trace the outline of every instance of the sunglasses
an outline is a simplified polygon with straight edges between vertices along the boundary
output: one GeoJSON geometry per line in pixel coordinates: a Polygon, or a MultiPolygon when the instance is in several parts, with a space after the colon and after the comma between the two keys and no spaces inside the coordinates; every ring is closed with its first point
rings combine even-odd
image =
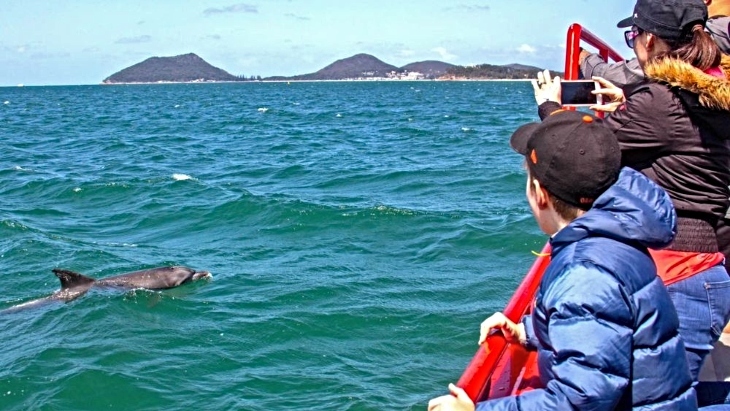
{"type": "Polygon", "coordinates": [[[629,30],[625,31],[624,35],[626,43],[629,48],[633,49],[635,45],[635,40],[639,35],[643,33],[643,30],[635,26],[629,30]]]}

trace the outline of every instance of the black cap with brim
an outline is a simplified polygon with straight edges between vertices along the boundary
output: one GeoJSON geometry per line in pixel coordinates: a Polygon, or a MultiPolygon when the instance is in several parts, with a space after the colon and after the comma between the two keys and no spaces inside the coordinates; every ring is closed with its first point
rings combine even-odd
{"type": "Polygon", "coordinates": [[[551,114],[541,123],[528,123],[518,128],[510,138],[510,146],[518,153],[523,155],[530,175],[541,183],[542,187],[558,199],[584,210],[588,210],[598,196],[616,181],[620,168],[621,153],[616,136],[599,118],[579,111],[566,111],[560,110],[551,114]]]}
{"type": "Polygon", "coordinates": [[[616,27],[623,28],[636,26],[647,32],[654,34],[663,39],[676,42],[691,39],[690,33],[693,26],[697,24],[704,25],[708,17],[707,8],[703,0],[637,0],[632,15],[618,22],[616,27]]]}
{"type": "Polygon", "coordinates": [[[523,155],[527,155],[528,151],[528,143],[530,139],[541,124],[542,123],[529,123],[519,127],[512,135],[510,139],[510,145],[514,151],[518,153],[523,155]]]}
{"type": "Polygon", "coordinates": [[[618,22],[617,25],[618,28],[625,28],[630,27],[634,25],[634,19],[633,15],[631,16],[626,18],[618,22]]]}

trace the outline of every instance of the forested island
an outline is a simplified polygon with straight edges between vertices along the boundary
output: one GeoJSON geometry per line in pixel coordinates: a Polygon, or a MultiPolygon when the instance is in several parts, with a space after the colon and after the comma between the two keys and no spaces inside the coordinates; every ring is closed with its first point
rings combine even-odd
{"type": "Polygon", "coordinates": [[[211,65],[194,53],[190,53],[172,57],[152,57],[115,73],[103,80],[103,84],[136,83],[186,82],[221,82],[244,81],[240,76],[235,76],[221,69],[211,65]]]}
{"type": "MultiPolygon", "coordinates": [[[[543,70],[536,67],[517,64],[501,65],[480,64],[473,66],[455,66],[448,69],[442,79],[452,79],[456,80],[463,79],[529,79],[536,78],[536,72],[543,70]]],[[[556,73],[557,76],[563,73],[556,73]]]]}
{"type": "Polygon", "coordinates": [[[102,84],[165,83],[271,81],[398,80],[469,80],[492,79],[532,79],[541,68],[517,64],[501,65],[482,64],[474,66],[459,66],[439,61],[425,61],[412,63],[399,67],[386,63],[370,54],[358,54],[335,62],[314,73],[292,76],[274,76],[270,77],[235,75],[214,66],[193,53],[170,57],[152,57],[115,73],[103,80],[102,84]]]}

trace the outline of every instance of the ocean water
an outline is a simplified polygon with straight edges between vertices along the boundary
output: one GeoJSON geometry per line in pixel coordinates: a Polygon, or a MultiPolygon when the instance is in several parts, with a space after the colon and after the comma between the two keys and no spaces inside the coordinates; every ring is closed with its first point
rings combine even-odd
{"type": "Polygon", "coordinates": [[[504,306],[545,240],[532,219],[524,197],[524,174],[520,158],[508,148],[509,134],[520,124],[537,119],[529,82],[354,82],[350,83],[263,83],[0,88],[0,310],[51,294],[60,286],[50,269],[60,267],[99,277],[164,265],[184,265],[213,272],[213,279],[162,291],[93,290],[77,300],[0,315],[0,410],[422,410],[431,397],[446,393],[446,384],[456,381],[476,350],[479,322],[504,306]]]}

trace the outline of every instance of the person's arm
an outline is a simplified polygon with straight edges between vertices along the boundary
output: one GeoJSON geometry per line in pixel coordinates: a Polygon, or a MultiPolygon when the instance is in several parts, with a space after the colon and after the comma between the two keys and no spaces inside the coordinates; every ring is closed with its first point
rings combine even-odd
{"type": "Polygon", "coordinates": [[[587,80],[594,76],[600,77],[604,78],[619,87],[623,89],[631,88],[643,82],[645,78],[644,74],[636,58],[626,61],[614,63],[607,63],[597,54],[588,54],[582,61],[580,65],[581,71],[587,80]]]}
{"type": "Polygon", "coordinates": [[[615,133],[622,153],[622,164],[636,169],[646,166],[660,155],[669,144],[673,136],[672,125],[674,123],[673,119],[684,112],[672,98],[672,94],[661,85],[656,84],[639,87],[634,93],[627,98],[626,102],[604,119],[605,125],[615,133]]]}
{"type": "Polygon", "coordinates": [[[630,383],[632,350],[632,317],[629,306],[619,303],[625,301],[625,296],[620,285],[613,276],[592,265],[579,263],[574,265],[559,277],[546,291],[543,298],[545,312],[549,313],[548,326],[550,348],[554,356],[553,364],[549,372],[552,378],[544,389],[537,389],[515,396],[481,402],[477,404],[476,411],[519,410],[523,411],[540,410],[614,410],[630,383]]]}
{"type": "MultiPolygon", "coordinates": [[[[637,169],[647,166],[670,146],[674,133],[672,126],[676,117],[684,115],[684,110],[678,100],[674,99],[672,93],[661,84],[649,83],[636,88],[632,94],[609,115],[604,120],[604,124],[615,134],[622,152],[622,164],[637,169]]],[[[562,108],[555,98],[550,96],[550,91],[545,89],[536,90],[536,97],[548,96],[547,100],[538,106],[538,114],[542,120],[562,108]]]]}
{"type": "MultiPolygon", "coordinates": [[[[719,16],[717,17],[712,17],[706,21],[706,31],[708,31],[715,42],[724,54],[730,54],[730,16],[719,16]]],[[[730,7],[730,3],[726,7],[730,7]]]]}
{"type": "Polygon", "coordinates": [[[554,112],[562,110],[562,105],[554,101],[546,101],[538,106],[538,114],[541,120],[542,121],[554,112]]]}

